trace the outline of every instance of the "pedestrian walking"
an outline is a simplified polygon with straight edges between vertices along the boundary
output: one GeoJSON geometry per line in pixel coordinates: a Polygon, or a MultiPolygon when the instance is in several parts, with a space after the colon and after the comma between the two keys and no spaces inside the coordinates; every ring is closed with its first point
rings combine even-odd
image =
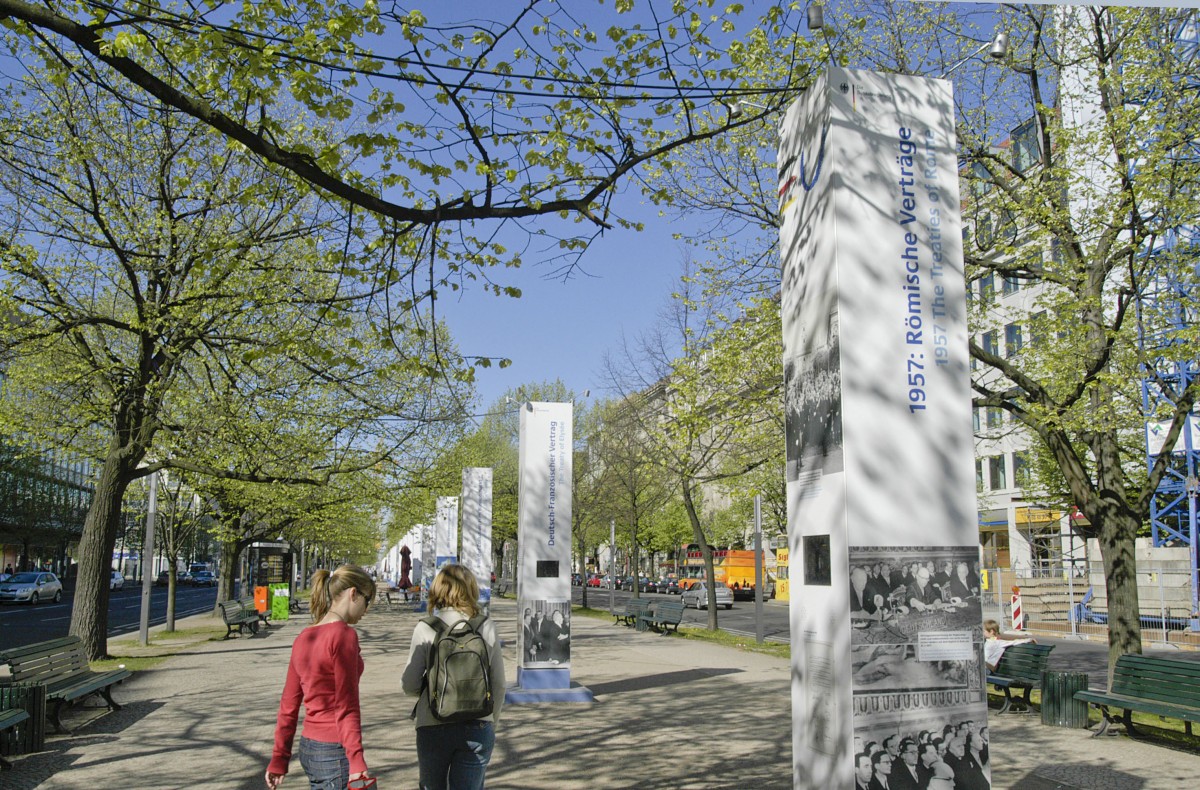
{"type": "Polygon", "coordinates": [[[351,783],[370,779],[362,748],[359,682],[364,666],[354,625],[364,616],[376,589],[373,579],[360,567],[345,564],[331,573],[323,568],[313,573],[310,609],[314,624],[302,630],[294,642],[277,719],[273,755],[266,772],[266,783],[269,790],[279,787],[288,771],[300,705],[305,705],[305,720],[299,746],[299,760],[310,782],[310,790],[341,790],[351,783]]]}
{"type": "Polygon", "coordinates": [[[419,770],[419,786],[421,790],[483,790],[486,770],[495,743],[495,726],[499,719],[505,692],[505,676],[503,660],[494,624],[487,616],[480,623],[479,588],[473,572],[459,564],[448,564],[440,570],[429,590],[429,605],[435,616],[451,631],[465,621],[478,621],[478,633],[487,647],[492,706],[491,714],[479,719],[446,722],[437,718],[431,706],[426,677],[432,668],[430,656],[439,632],[423,619],[414,628],[408,660],[402,676],[402,686],[405,693],[418,697],[414,712],[419,770]]]}

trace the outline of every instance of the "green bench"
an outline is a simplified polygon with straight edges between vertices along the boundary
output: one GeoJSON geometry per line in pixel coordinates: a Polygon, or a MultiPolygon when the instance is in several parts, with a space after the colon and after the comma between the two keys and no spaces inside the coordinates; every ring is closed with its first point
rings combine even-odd
{"type": "Polygon", "coordinates": [[[1030,692],[1035,689],[1040,689],[1043,671],[1047,668],[1048,660],[1053,645],[1044,645],[1029,643],[1010,645],[1005,649],[995,670],[988,671],[987,682],[1004,691],[1005,699],[998,713],[1002,714],[1009,711],[1013,704],[1012,688],[1023,689],[1022,701],[1026,710],[1030,708],[1030,692]]]}
{"type": "Polygon", "coordinates": [[[11,649],[0,653],[0,662],[9,666],[10,673],[5,683],[31,683],[46,687],[47,715],[57,732],[69,733],[61,724],[60,716],[63,705],[80,701],[94,694],[101,694],[110,710],[119,710],[120,706],[111,697],[111,687],[132,675],[128,670],[119,669],[102,672],[92,672],[79,637],[70,636],[11,649]]]}
{"type": "Polygon", "coordinates": [[[1075,693],[1073,698],[1099,706],[1104,719],[1094,736],[1102,735],[1116,719],[1109,712],[1109,708],[1123,708],[1122,721],[1128,734],[1136,735],[1131,722],[1132,712],[1136,710],[1164,717],[1183,719],[1187,735],[1192,735],[1192,722],[1200,722],[1200,662],[1127,654],[1118,658],[1110,691],[1083,690],[1075,693]]]}
{"type": "Polygon", "coordinates": [[[259,613],[255,610],[248,611],[238,600],[229,600],[218,603],[223,620],[227,627],[227,632],[224,638],[228,639],[236,630],[239,635],[243,633],[243,628],[248,628],[252,634],[257,634],[260,623],[259,613]]]}
{"type": "MultiPolygon", "coordinates": [[[[10,709],[8,710],[0,710],[0,733],[1,733],[29,719],[29,715],[24,709],[10,709]]],[[[11,764],[0,754],[0,769],[11,769],[11,764]]]]}
{"type": "Polygon", "coordinates": [[[614,624],[621,623],[630,626],[636,625],[639,616],[646,614],[650,611],[651,601],[641,598],[631,598],[626,601],[623,611],[619,613],[613,613],[616,619],[614,624]]]}
{"type": "Polygon", "coordinates": [[[672,630],[677,631],[683,616],[684,608],[682,601],[662,600],[654,602],[651,610],[644,614],[638,615],[637,630],[643,630],[651,628],[665,635],[672,630]]]}
{"type": "Polygon", "coordinates": [[[237,601],[247,613],[252,613],[258,617],[261,625],[269,628],[269,618],[270,610],[259,612],[252,596],[237,599],[237,601]]]}

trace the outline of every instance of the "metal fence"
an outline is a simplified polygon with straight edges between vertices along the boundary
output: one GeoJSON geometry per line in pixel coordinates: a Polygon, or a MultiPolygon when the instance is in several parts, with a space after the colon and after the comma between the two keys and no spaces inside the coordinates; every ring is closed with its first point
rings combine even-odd
{"type": "MultiPolygon", "coordinates": [[[[1053,563],[1027,569],[986,569],[980,574],[983,617],[997,620],[1007,629],[1013,628],[1014,587],[1019,589],[1019,604],[1027,627],[1077,636],[1104,637],[1107,633],[1108,612],[1104,571],[1100,563],[1085,563],[1081,561],[1073,564],[1053,563]]],[[[1200,618],[1195,609],[1193,572],[1187,565],[1138,565],[1137,573],[1143,643],[1177,643],[1181,634],[1200,631],[1200,618]]]]}

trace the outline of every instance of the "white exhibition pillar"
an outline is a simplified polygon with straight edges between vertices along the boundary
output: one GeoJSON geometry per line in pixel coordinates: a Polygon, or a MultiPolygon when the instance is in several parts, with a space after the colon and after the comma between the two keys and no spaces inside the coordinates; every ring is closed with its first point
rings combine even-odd
{"type": "Polygon", "coordinates": [[[458,562],[458,497],[443,496],[437,498],[436,509],[435,563],[437,570],[447,564],[458,562]]]}
{"type": "Polygon", "coordinates": [[[462,510],[462,535],[461,562],[474,573],[480,589],[480,600],[485,606],[491,601],[491,578],[494,564],[492,546],[492,494],[493,472],[492,468],[464,468],[463,473],[462,510]]]}
{"type": "Polygon", "coordinates": [[[519,444],[518,545],[517,597],[518,601],[517,688],[508,691],[506,702],[591,701],[591,693],[579,686],[572,687],[570,680],[571,643],[570,639],[573,435],[573,403],[528,402],[521,406],[519,444]]]}
{"type": "Polygon", "coordinates": [[[983,725],[987,716],[978,579],[971,585],[979,561],[964,278],[953,103],[949,82],[831,67],[787,112],[781,135],[779,160],[792,656],[793,785],[798,788],[854,787],[855,755],[866,742],[983,725]],[[939,576],[948,563],[954,575],[963,563],[967,580],[959,589],[939,576]]]}

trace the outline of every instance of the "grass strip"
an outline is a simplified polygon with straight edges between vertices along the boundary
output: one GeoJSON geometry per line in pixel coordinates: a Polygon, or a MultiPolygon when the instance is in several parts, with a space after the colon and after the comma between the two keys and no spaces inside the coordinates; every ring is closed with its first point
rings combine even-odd
{"type": "MultiPolygon", "coordinates": [[[[684,639],[722,645],[746,651],[786,658],[790,658],[790,645],[786,643],[767,641],[759,645],[753,637],[721,630],[712,631],[706,628],[681,625],[677,635],[684,639]]],[[[585,608],[576,606],[571,610],[574,614],[601,619],[615,616],[606,609],[585,608]]]]}

